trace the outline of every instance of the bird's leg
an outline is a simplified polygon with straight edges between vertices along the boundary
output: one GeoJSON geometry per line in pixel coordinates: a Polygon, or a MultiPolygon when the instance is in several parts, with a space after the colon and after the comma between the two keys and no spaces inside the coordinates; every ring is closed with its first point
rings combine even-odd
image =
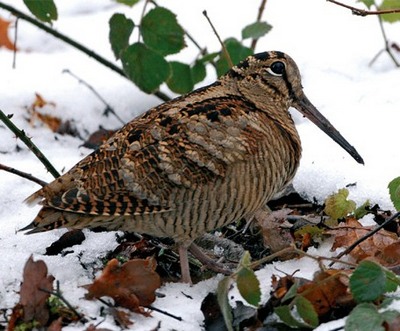
{"type": "Polygon", "coordinates": [[[182,282],[190,284],[192,284],[190,273],[188,255],[188,249],[191,245],[193,241],[189,241],[183,243],[179,245],[179,254],[181,270],[181,278],[182,282]]]}
{"type": "Polygon", "coordinates": [[[224,267],[225,266],[221,264],[216,262],[205,254],[193,241],[189,246],[188,248],[193,255],[205,266],[209,269],[219,273],[222,273],[226,275],[230,275],[232,272],[224,267]]]}

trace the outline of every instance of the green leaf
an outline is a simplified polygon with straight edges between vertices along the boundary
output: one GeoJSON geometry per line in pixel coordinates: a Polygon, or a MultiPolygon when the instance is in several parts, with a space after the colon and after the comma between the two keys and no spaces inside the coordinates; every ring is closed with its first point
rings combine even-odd
{"type": "Polygon", "coordinates": [[[191,73],[193,81],[194,85],[195,84],[204,80],[206,76],[206,68],[204,63],[200,61],[196,61],[194,65],[191,68],[191,73]]]}
{"type": "Polygon", "coordinates": [[[400,211],[400,177],[397,177],[390,182],[388,186],[389,190],[390,198],[397,211],[400,211]]]}
{"type": "Polygon", "coordinates": [[[346,200],[350,192],[346,189],[339,189],[338,193],[329,196],[325,201],[325,210],[324,208],[325,213],[333,219],[338,219],[346,217],[347,215],[355,210],[356,206],[355,202],[351,200],[346,200]]]}
{"type": "Polygon", "coordinates": [[[237,285],[239,292],[244,299],[250,304],[257,307],[261,299],[260,283],[258,279],[255,275],[254,271],[246,267],[241,267],[237,274],[237,285]]]}
{"type": "Polygon", "coordinates": [[[385,276],[386,276],[385,293],[388,292],[395,292],[400,284],[400,278],[393,272],[389,270],[385,269],[384,268],[385,276]]]}
{"type": "Polygon", "coordinates": [[[282,299],[281,302],[283,302],[283,303],[288,300],[293,298],[297,295],[297,291],[299,287],[300,281],[298,278],[294,278],[294,282],[293,284],[286,293],[282,299]]]}
{"type": "Polygon", "coordinates": [[[166,82],[171,91],[181,94],[189,92],[193,90],[194,86],[191,70],[190,66],[186,64],[180,62],[172,61],[170,64],[172,74],[166,82]]]}
{"type": "Polygon", "coordinates": [[[121,52],[127,48],[129,44],[129,39],[133,30],[134,26],[134,22],[130,19],[126,18],[125,14],[116,13],[110,18],[109,23],[110,28],[109,35],[109,40],[111,44],[112,49],[116,59],[120,59],[121,52]]]}
{"type": "Polygon", "coordinates": [[[185,47],[184,36],[184,31],[177,21],[176,15],[167,9],[162,7],[156,7],[147,13],[143,18],[141,24],[141,31],[144,43],[151,49],[163,55],[175,54],[185,47]]]}
{"type": "Polygon", "coordinates": [[[348,331],[360,330],[367,331],[385,331],[382,325],[384,321],[382,316],[379,313],[374,305],[370,303],[363,303],[356,306],[349,315],[346,320],[345,325],[345,330],[348,331]]]}
{"type": "Polygon", "coordinates": [[[212,61],[219,55],[220,55],[220,52],[212,52],[214,53],[210,53],[205,55],[197,61],[199,61],[203,63],[208,63],[212,61]]]}
{"type": "Polygon", "coordinates": [[[356,219],[360,219],[369,213],[371,212],[367,209],[370,207],[370,201],[368,200],[366,201],[354,211],[354,217],[355,215],[356,219]]]}
{"type": "Polygon", "coordinates": [[[50,23],[58,18],[57,8],[53,0],[24,0],[25,5],[26,5],[32,14],[41,21],[50,23]]]}
{"type": "Polygon", "coordinates": [[[373,4],[374,6],[374,0],[358,0],[358,2],[360,2],[364,3],[367,7],[369,10],[373,4]]]}
{"type": "MultiPolygon", "coordinates": [[[[391,310],[387,310],[380,313],[382,317],[382,318],[385,322],[390,323],[394,321],[399,318],[400,318],[400,313],[399,311],[391,310]]],[[[387,329],[391,330],[390,327],[387,329]]]]}
{"type": "Polygon", "coordinates": [[[316,312],[314,307],[311,302],[304,297],[300,295],[296,297],[295,302],[294,300],[297,310],[297,311],[302,319],[303,319],[305,323],[314,328],[319,325],[319,322],[318,315],[316,312]]]}
{"type": "Polygon", "coordinates": [[[114,0],[117,2],[131,7],[138,3],[141,0],[114,0]]]}
{"type": "Polygon", "coordinates": [[[287,305],[283,305],[285,306],[279,306],[274,308],[274,311],[279,318],[280,318],[282,322],[291,327],[296,328],[300,328],[304,327],[305,328],[309,328],[309,326],[304,323],[300,322],[300,321],[293,317],[290,307],[287,305]]]}
{"type": "MultiPolygon", "coordinates": [[[[400,0],[384,0],[379,8],[380,10],[399,9],[400,9],[400,0]]],[[[382,20],[391,23],[396,22],[400,20],[400,13],[398,12],[399,13],[387,14],[382,14],[381,16],[382,20]]]]}
{"type": "Polygon", "coordinates": [[[233,325],[232,327],[233,319],[232,309],[229,303],[228,297],[228,293],[230,289],[231,283],[231,278],[229,277],[225,277],[218,283],[217,294],[217,298],[222,314],[224,318],[225,324],[228,330],[229,331],[233,331],[233,325]]]}
{"type": "MultiPolygon", "coordinates": [[[[245,59],[245,58],[253,53],[251,49],[242,45],[239,41],[233,38],[228,38],[224,43],[231,58],[233,64],[236,64],[245,59]]],[[[222,76],[231,68],[223,52],[221,52],[219,58],[216,63],[217,73],[218,76],[222,76]]]]}
{"type": "Polygon", "coordinates": [[[143,43],[135,43],[127,48],[121,53],[121,57],[123,68],[128,77],[143,91],[147,93],[151,93],[158,89],[161,84],[169,78],[170,74],[170,67],[167,61],[162,56],[146,47],[143,43]]]}
{"type": "Polygon", "coordinates": [[[385,270],[381,266],[374,262],[365,260],[360,262],[359,266],[355,269],[350,278],[350,289],[353,295],[354,299],[358,302],[364,302],[373,301],[377,299],[384,293],[386,285],[386,277],[385,270]]]}
{"type": "Polygon", "coordinates": [[[249,39],[247,38],[257,39],[263,36],[269,32],[272,28],[272,26],[268,24],[268,23],[264,21],[265,22],[256,22],[246,26],[242,31],[242,39],[249,39]]]}

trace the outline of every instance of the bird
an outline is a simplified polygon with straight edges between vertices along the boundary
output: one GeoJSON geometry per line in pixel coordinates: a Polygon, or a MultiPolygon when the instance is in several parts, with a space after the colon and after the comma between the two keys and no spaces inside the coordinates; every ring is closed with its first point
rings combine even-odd
{"type": "Polygon", "coordinates": [[[150,109],[129,122],[114,134],[96,150],[81,160],[67,172],[27,198],[27,203],[33,205],[39,203],[42,207],[32,222],[22,230],[34,233],[61,228],[79,229],[101,227],[111,231],[117,230],[147,234],[157,237],[169,237],[174,239],[178,246],[182,282],[191,283],[188,259],[188,250],[202,262],[207,262],[206,255],[192,242],[198,237],[242,218],[250,219],[278,192],[282,191],[293,179],[301,159],[301,141],[288,108],[293,107],[310,120],[345,150],[359,163],[365,163],[357,151],[312,104],[303,91],[299,69],[291,56],[279,51],[270,51],[254,54],[244,59],[213,83],[150,109]]]}

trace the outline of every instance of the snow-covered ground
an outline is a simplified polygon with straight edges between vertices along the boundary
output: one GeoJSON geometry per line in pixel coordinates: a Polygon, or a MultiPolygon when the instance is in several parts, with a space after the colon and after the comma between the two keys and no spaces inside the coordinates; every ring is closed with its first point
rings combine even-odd
{"type": "MultiPolygon", "coordinates": [[[[361,204],[367,199],[386,209],[393,209],[386,186],[390,180],[400,175],[400,150],[398,146],[398,130],[400,115],[400,72],[384,53],[371,68],[368,62],[384,47],[376,17],[356,17],[346,10],[322,0],[269,0],[263,17],[273,26],[273,30],[259,42],[257,51],[280,50],[290,54],[296,61],[302,73],[305,92],[313,103],[357,149],[364,159],[365,166],[360,165],[316,127],[293,111],[302,140],[304,155],[293,185],[300,193],[320,201],[333,192],[351,183],[350,198],[361,204]]],[[[25,22],[19,21],[17,68],[12,70],[12,52],[0,48],[0,107],[6,114],[14,114],[13,121],[29,135],[60,172],[66,171],[91,150],[80,147],[82,140],[68,136],[56,135],[38,121],[32,126],[25,120],[28,116],[26,108],[33,104],[35,91],[39,93],[47,100],[56,103],[55,107],[48,106],[48,112],[65,120],[73,119],[81,134],[94,132],[101,125],[109,129],[118,128],[120,124],[113,116],[103,117],[104,106],[93,94],[69,75],[61,73],[63,69],[68,69],[92,84],[123,119],[127,121],[160,102],[156,97],[143,94],[129,82],[76,50],[25,22]]],[[[74,247],[74,253],[64,256],[43,256],[46,247],[58,238],[64,230],[29,236],[16,232],[32,220],[40,207],[28,208],[22,201],[40,187],[36,184],[0,170],[0,308],[13,307],[17,301],[23,266],[30,255],[46,261],[50,272],[59,281],[65,296],[71,304],[80,307],[87,316],[98,316],[101,303],[82,300],[85,290],[79,286],[92,282],[92,273],[83,269],[78,259],[80,252],[82,261],[93,261],[117,245],[114,233],[86,233],[87,238],[82,245],[74,247]]],[[[241,28],[255,20],[260,0],[237,3],[226,0],[206,0],[189,2],[160,0],[158,5],[164,5],[178,14],[178,20],[200,44],[214,52],[219,44],[202,14],[205,8],[223,38],[234,36],[240,38],[241,28]]],[[[107,58],[113,60],[108,40],[108,18],[116,11],[123,12],[138,21],[143,5],[131,9],[108,0],[58,0],[59,20],[54,23],[55,28],[86,45],[107,58]]],[[[167,296],[157,299],[154,306],[183,317],[183,321],[179,322],[154,312],[152,317],[134,316],[133,330],[151,330],[161,321],[161,330],[200,330],[203,318],[199,305],[207,293],[215,289],[219,277],[191,286],[181,284],[166,284],[159,290],[167,296]]],[[[0,163],[28,172],[46,181],[51,181],[52,177],[26,147],[20,142],[0,122],[0,163]],[[16,144],[23,150],[16,152],[16,144]]],[[[300,268],[300,276],[310,278],[317,267],[312,261],[302,259],[280,263],[278,269],[289,274],[300,268]]],[[[263,283],[263,293],[267,297],[271,273],[278,273],[274,264],[257,273],[263,283]]],[[[394,39],[399,36],[400,24],[386,25],[389,38],[394,39]]],[[[190,60],[197,52],[190,47],[177,57],[190,60]]],[[[340,321],[319,327],[318,330],[328,330],[344,323],[340,321]]],[[[109,317],[100,327],[118,329],[109,317]]],[[[5,1],[25,11],[22,0],[5,1]]],[[[330,254],[328,245],[324,245],[315,253],[323,255],[330,254]]],[[[8,12],[0,10],[0,17],[10,19],[8,12]]],[[[84,329],[84,326],[68,326],[66,330],[84,329]]],[[[216,78],[210,69],[208,83],[216,78]]]]}

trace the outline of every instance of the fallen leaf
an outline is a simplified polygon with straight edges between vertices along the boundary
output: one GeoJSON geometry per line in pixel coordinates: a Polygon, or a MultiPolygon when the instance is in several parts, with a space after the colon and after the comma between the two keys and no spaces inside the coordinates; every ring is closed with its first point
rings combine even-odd
{"type": "Polygon", "coordinates": [[[87,148],[94,149],[96,149],[108,139],[115,131],[116,130],[109,130],[102,128],[100,128],[100,129],[91,134],[88,139],[84,142],[83,146],[87,148]]]}
{"type": "Polygon", "coordinates": [[[9,27],[12,22],[10,21],[5,20],[1,18],[0,19],[0,47],[4,47],[10,50],[14,51],[16,50],[16,46],[15,45],[9,38],[8,33],[9,27]]]}
{"type": "Polygon", "coordinates": [[[125,311],[117,309],[113,307],[109,307],[109,309],[108,310],[113,317],[116,323],[124,329],[129,329],[129,328],[133,323],[130,319],[130,314],[125,311]]]}
{"type": "MultiPolygon", "coordinates": [[[[349,254],[358,261],[360,261],[368,257],[378,257],[386,247],[397,242],[398,238],[396,234],[382,229],[381,230],[362,242],[354,249],[349,254]]],[[[338,227],[326,232],[328,234],[334,235],[335,239],[332,247],[332,251],[338,248],[346,248],[365,235],[375,227],[364,227],[354,218],[348,218],[346,222],[340,223],[338,227]]]]}
{"type": "Polygon", "coordinates": [[[49,318],[49,311],[46,302],[50,295],[50,294],[45,291],[53,292],[53,286],[54,276],[46,274],[48,271],[45,262],[41,260],[34,262],[32,256],[26,262],[23,273],[23,280],[20,291],[20,302],[19,302],[23,309],[23,318],[24,322],[29,322],[35,320],[41,325],[44,326],[47,322],[49,318]]]}
{"type": "Polygon", "coordinates": [[[325,201],[325,210],[324,208],[325,213],[333,219],[337,220],[345,217],[356,209],[356,205],[354,201],[347,199],[349,192],[347,189],[339,189],[337,193],[330,195],[325,201]]]}
{"type": "Polygon", "coordinates": [[[300,294],[304,292],[303,296],[311,302],[318,316],[322,316],[339,306],[338,302],[345,302],[344,298],[351,300],[347,291],[348,286],[340,280],[340,274],[344,271],[340,270],[335,270],[331,269],[331,270],[322,271],[315,274],[312,281],[299,287],[297,292],[300,294]]]}
{"type": "Polygon", "coordinates": [[[138,259],[131,260],[121,265],[120,265],[117,259],[110,260],[104,269],[102,273],[92,284],[84,286],[89,292],[84,296],[88,299],[101,298],[99,297],[108,296],[114,299],[116,305],[127,308],[133,311],[147,315],[149,314],[142,308],[151,304],[155,299],[155,290],[160,287],[161,283],[159,275],[155,272],[156,266],[156,262],[154,258],[148,258],[144,260],[138,259]]]}

